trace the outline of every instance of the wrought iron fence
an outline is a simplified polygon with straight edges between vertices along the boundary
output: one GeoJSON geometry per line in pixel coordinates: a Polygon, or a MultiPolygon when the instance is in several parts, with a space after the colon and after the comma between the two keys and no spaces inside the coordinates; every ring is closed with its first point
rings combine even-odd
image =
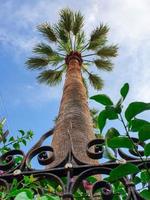
{"type": "MultiPolygon", "coordinates": [[[[112,183],[108,182],[107,177],[110,173],[112,169],[122,164],[121,162],[129,163],[128,162],[136,164],[140,169],[144,169],[145,165],[140,159],[143,155],[143,151],[138,151],[139,153],[132,151],[128,152],[121,149],[119,149],[116,153],[120,161],[103,161],[103,151],[104,139],[96,139],[90,142],[87,147],[87,155],[92,159],[100,159],[100,164],[96,165],[90,165],[79,163],[75,160],[74,156],[71,150],[61,164],[53,167],[48,167],[54,162],[56,153],[51,146],[42,146],[43,141],[48,137],[52,135],[53,129],[43,135],[40,139],[29,151],[26,155],[20,150],[12,150],[2,155],[0,159],[0,180],[1,190],[4,189],[9,191],[12,185],[13,180],[16,179],[20,183],[19,187],[22,188],[21,181],[25,176],[32,175],[42,186],[35,190],[34,189],[35,194],[37,193],[41,194],[45,192],[42,180],[45,180],[56,185],[54,186],[61,188],[61,190],[54,193],[61,198],[59,199],[99,199],[110,200],[114,198],[115,194],[112,183]],[[38,161],[39,165],[45,167],[36,169],[36,165],[33,167],[31,163],[33,159],[38,161]],[[17,157],[21,158],[18,162],[17,157]],[[93,152],[92,148],[93,146],[95,150],[93,152]]],[[[125,189],[126,197],[127,200],[137,200],[144,199],[138,194],[138,189],[134,184],[132,179],[133,179],[135,175],[127,176],[120,179],[121,183],[125,189]]],[[[150,161],[147,159],[146,164],[150,168],[150,161]]],[[[137,139],[131,138],[135,141],[138,142],[137,139]]],[[[140,143],[141,146],[144,145],[140,143]]]]}

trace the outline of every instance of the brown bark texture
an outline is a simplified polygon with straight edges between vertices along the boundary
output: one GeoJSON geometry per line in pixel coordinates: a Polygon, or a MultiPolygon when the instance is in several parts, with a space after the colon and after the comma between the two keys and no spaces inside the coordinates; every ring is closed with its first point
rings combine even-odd
{"type": "Polygon", "coordinates": [[[71,59],[68,65],[65,82],[63,90],[63,94],[59,111],[59,115],[56,124],[53,136],[52,145],[54,149],[55,157],[55,161],[53,162],[53,166],[60,164],[65,158],[70,150],[75,158],[83,163],[88,164],[98,164],[98,162],[91,159],[87,156],[86,149],[88,142],[95,138],[93,131],[93,125],[88,106],[86,90],[83,83],[82,78],[80,62],[76,59],[71,59]]]}

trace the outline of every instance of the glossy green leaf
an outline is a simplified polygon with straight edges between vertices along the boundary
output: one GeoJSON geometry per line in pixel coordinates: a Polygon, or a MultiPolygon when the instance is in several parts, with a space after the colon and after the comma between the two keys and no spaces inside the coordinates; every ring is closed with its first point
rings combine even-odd
{"type": "Polygon", "coordinates": [[[101,104],[106,106],[111,105],[113,105],[113,103],[110,98],[106,95],[104,94],[99,94],[101,95],[96,95],[89,98],[92,99],[99,103],[101,103],[101,104]]]}
{"type": "Polygon", "coordinates": [[[107,132],[105,136],[106,141],[107,140],[111,139],[120,135],[117,129],[114,128],[110,128],[107,132]]]}
{"type": "Polygon", "coordinates": [[[102,132],[103,129],[106,123],[107,118],[107,114],[106,110],[102,110],[104,111],[101,111],[98,117],[98,125],[101,132],[102,132]]]}
{"type": "Polygon", "coordinates": [[[110,174],[109,181],[115,181],[126,176],[130,174],[133,174],[139,172],[139,168],[135,165],[130,163],[128,163],[120,165],[111,171],[110,174]]]}
{"type": "Polygon", "coordinates": [[[16,149],[20,149],[20,144],[17,142],[13,144],[13,148],[16,149]]]}
{"type": "Polygon", "coordinates": [[[150,124],[143,126],[142,127],[139,132],[138,134],[139,136],[139,140],[141,141],[145,141],[149,139],[150,139],[150,124]]]}
{"type": "Polygon", "coordinates": [[[140,193],[140,196],[144,198],[146,200],[150,200],[150,190],[146,189],[144,190],[140,193]]]}
{"type": "Polygon", "coordinates": [[[129,126],[132,132],[138,132],[141,128],[141,127],[145,125],[150,124],[149,122],[142,119],[138,119],[136,118],[132,120],[131,120],[129,124],[129,126]]]}
{"type": "Polygon", "coordinates": [[[118,136],[120,137],[115,137],[107,141],[107,144],[109,147],[114,149],[115,148],[127,148],[132,149],[133,147],[133,145],[131,141],[128,137],[124,136],[118,136]]]}
{"type": "Polygon", "coordinates": [[[106,106],[105,111],[106,109],[107,117],[109,120],[113,120],[118,119],[118,114],[116,112],[115,108],[111,106],[106,106]]]}
{"type": "Polygon", "coordinates": [[[107,119],[112,120],[117,119],[118,118],[118,114],[116,113],[114,108],[110,106],[107,106],[105,110],[101,111],[98,117],[98,125],[101,132],[102,132],[103,128],[105,127],[106,121],[107,119]]]}
{"type": "Polygon", "coordinates": [[[144,155],[148,157],[149,155],[150,157],[150,143],[149,143],[145,145],[144,148],[144,155]]]}
{"type": "Polygon", "coordinates": [[[129,89],[129,84],[127,83],[125,83],[122,88],[121,87],[120,93],[123,98],[124,99],[125,99],[128,93],[129,89]]]}
{"type": "Polygon", "coordinates": [[[133,180],[134,184],[136,185],[140,183],[141,183],[141,181],[140,177],[136,176],[135,176],[133,180]]]}
{"type": "Polygon", "coordinates": [[[148,183],[150,180],[150,172],[146,171],[148,170],[144,170],[140,173],[142,174],[140,175],[142,183],[148,183]]]}
{"type": "Polygon", "coordinates": [[[142,113],[143,111],[150,110],[150,103],[138,102],[133,102],[131,103],[130,103],[125,112],[125,116],[127,120],[128,121],[129,121],[138,114],[142,113]]]}
{"type": "Polygon", "coordinates": [[[25,132],[23,130],[19,130],[19,131],[23,137],[25,134],[25,132]]]}

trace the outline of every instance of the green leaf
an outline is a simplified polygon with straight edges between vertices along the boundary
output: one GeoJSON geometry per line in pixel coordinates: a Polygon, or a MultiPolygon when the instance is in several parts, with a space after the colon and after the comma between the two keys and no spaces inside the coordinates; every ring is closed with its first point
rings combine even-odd
{"type": "Polygon", "coordinates": [[[111,105],[113,105],[113,103],[109,97],[107,95],[103,94],[98,94],[100,95],[96,95],[89,98],[92,99],[99,103],[101,103],[103,105],[108,105],[106,106],[111,105]]]}
{"type": "Polygon", "coordinates": [[[139,136],[139,140],[143,142],[144,141],[150,139],[150,124],[142,126],[138,134],[139,136]]]}
{"type": "Polygon", "coordinates": [[[106,121],[107,119],[112,120],[119,118],[118,117],[117,113],[116,113],[114,108],[109,106],[107,106],[106,109],[101,112],[100,113],[98,117],[98,125],[101,132],[102,132],[103,129],[106,123],[106,121]]]}
{"type": "Polygon", "coordinates": [[[138,114],[142,113],[143,111],[150,110],[150,103],[138,102],[133,102],[130,104],[129,105],[125,112],[125,116],[127,120],[128,121],[129,121],[138,114]]]}
{"type": "Polygon", "coordinates": [[[118,115],[114,107],[112,106],[106,106],[106,108],[105,108],[107,113],[107,117],[109,120],[113,120],[118,119],[118,115]]]}
{"type": "Polygon", "coordinates": [[[133,145],[131,141],[128,137],[124,136],[118,136],[120,137],[115,137],[111,139],[110,138],[107,142],[107,144],[109,147],[114,149],[115,148],[127,148],[132,149],[133,147],[133,145]]]}
{"type": "Polygon", "coordinates": [[[128,93],[129,89],[129,84],[127,83],[125,83],[121,89],[120,92],[121,96],[122,94],[123,99],[123,101],[126,97],[128,93]]]}
{"type": "Polygon", "coordinates": [[[108,140],[109,140],[120,135],[117,129],[113,128],[110,128],[107,132],[105,136],[105,139],[108,140]]]}
{"type": "Polygon", "coordinates": [[[150,198],[150,190],[145,189],[145,191],[144,189],[141,193],[140,191],[140,196],[144,198],[145,200],[149,200],[150,198]]]}
{"type": "Polygon", "coordinates": [[[148,157],[149,155],[150,157],[150,143],[146,144],[145,143],[144,150],[144,155],[148,157]]]}
{"type": "Polygon", "coordinates": [[[19,130],[19,131],[23,137],[25,134],[25,132],[23,130],[19,130]]]}
{"type": "Polygon", "coordinates": [[[87,178],[87,181],[90,183],[94,183],[98,180],[93,176],[91,176],[87,178]]]}
{"type": "Polygon", "coordinates": [[[147,170],[143,170],[141,173],[141,175],[140,175],[142,183],[144,183],[144,184],[149,182],[150,180],[150,171],[149,174],[147,170]]]}
{"type": "Polygon", "coordinates": [[[15,140],[13,136],[9,138],[9,142],[14,142],[15,140]]]}
{"type": "Polygon", "coordinates": [[[23,140],[21,142],[26,146],[27,143],[25,139],[21,139],[23,140]]]}
{"type": "Polygon", "coordinates": [[[98,117],[98,125],[101,132],[102,132],[103,129],[106,123],[107,118],[107,114],[106,110],[102,110],[104,111],[101,111],[98,117]]]}
{"type": "Polygon", "coordinates": [[[14,149],[20,149],[20,147],[19,143],[14,143],[13,145],[14,149]]]}
{"type": "Polygon", "coordinates": [[[142,126],[150,124],[149,122],[142,119],[134,118],[136,119],[131,120],[129,124],[129,126],[132,132],[138,132],[140,130],[142,126]]]}
{"type": "Polygon", "coordinates": [[[133,174],[139,172],[139,168],[135,165],[130,163],[125,163],[127,164],[123,164],[117,167],[110,172],[110,174],[109,181],[110,181],[112,182],[124,177],[130,174],[133,174]]]}
{"type": "Polygon", "coordinates": [[[33,194],[32,190],[28,189],[22,189],[18,190],[18,193],[14,200],[22,200],[20,199],[25,200],[32,200],[33,198],[33,194]]]}
{"type": "Polygon", "coordinates": [[[135,176],[133,180],[134,184],[136,185],[140,183],[141,183],[141,181],[140,177],[136,176],[135,176]]]}

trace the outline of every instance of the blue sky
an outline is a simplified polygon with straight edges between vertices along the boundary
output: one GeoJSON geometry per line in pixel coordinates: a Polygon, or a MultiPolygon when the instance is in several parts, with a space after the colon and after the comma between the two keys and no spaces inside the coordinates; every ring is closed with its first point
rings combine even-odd
{"type": "MultiPolygon", "coordinates": [[[[78,0],[28,0],[24,1],[16,0],[0,0],[0,117],[5,116],[7,119],[7,128],[9,128],[12,134],[16,134],[18,129],[29,130],[33,130],[36,135],[34,141],[38,139],[41,134],[53,127],[53,120],[57,114],[62,92],[62,85],[53,88],[43,85],[39,85],[36,81],[36,77],[37,73],[29,71],[25,68],[25,61],[31,54],[32,47],[41,40],[36,28],[37,25],[45,21],[56,22],[58,18],[58,13],[61,8],[68,7],[75,10],[80,10],[85,16],[85,29],[87,34],[101,22],[108,24],[110,29],[109,39],[110,43],[119,44],[119,55],[114,61],[114,69],[112,73],[101,72],[100,75],[105,81],[105,86],[101,93],[109,94],[115,101],[118,97],[119,89],[125,82],[129,82],[131,88],[127,102],[138,100],[141,101],[150,102],[150,63],[149,59],[150,51],[150,0],[107,0],[86,0],[82,1],[78,0]]],[[[90,96],[98,93],[90,88],[90,96]]],[[[91,106],[96,105],[99,109],[99,106],[90,102],[91,106]]],[[[146,112],[144,116],[149,117],[146,112]]]]}

